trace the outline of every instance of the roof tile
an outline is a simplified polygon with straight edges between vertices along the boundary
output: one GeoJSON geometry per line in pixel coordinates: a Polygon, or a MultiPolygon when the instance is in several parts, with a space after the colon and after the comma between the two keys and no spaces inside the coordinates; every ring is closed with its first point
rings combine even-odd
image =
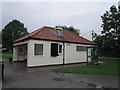
{"type": "Polygon", "coordinates": [[[45,26],[41,28],[23,37],[14,41],[14,42],[18,42],[27,38],[32,37],[30,38],[44,39],[50,40],[63,41],[71,42],[82,43],[91,44],[95,44],[95,42],[93,42],[82,37],[72,32],[67,30],[63,30],[62,33],[64,35],[60,36],[56,36],[55,34],[55,30],[56,32],[55,28],[52,28],[50,27],[45,26]]]}

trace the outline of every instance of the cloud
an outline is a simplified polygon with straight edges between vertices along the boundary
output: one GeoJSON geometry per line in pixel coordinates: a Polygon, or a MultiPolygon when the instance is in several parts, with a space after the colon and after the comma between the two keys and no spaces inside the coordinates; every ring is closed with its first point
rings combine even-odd
{"type": "Polygon", "coordinates": [[[111,3],[105,2],[90,2],[84,3],[86,2],[5,2],[3,3],[2,4],[2,21],[3,25],[2,28],[10,21],[14,19],[17,19],[24,23],[27,28],[29,32],[31,32],[43,26],[50,25],[48,26],[64,25],[73,26],[76,28],[80,29],[83,36],[86,37],[86,35],[88,39],[91,39],[90,35],[92,35],[89,33],[88,32],[89,36],[84,34],[84,33],[92,30],[96,30],[100,32],[101,28],[101,20],[100,16],[107,10],[109,10],[109,7],[114,4],[116,5],[118,3],[114,2],[109,2],[111,3]]]}

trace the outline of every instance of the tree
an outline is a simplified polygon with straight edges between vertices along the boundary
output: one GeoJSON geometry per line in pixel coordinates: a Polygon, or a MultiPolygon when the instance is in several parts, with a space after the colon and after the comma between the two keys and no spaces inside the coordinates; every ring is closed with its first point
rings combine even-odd
{"type": "Polygon", "coordinates": [[[95,31],[93,29],[91,34],[92,36],[92,41],[97,37],[97,33],[93,32],[95,31]]]}
{"type": "Polygon", "coordinates": [[[0,30],[0,44],[2,44],[2,32],[0,30]]]}
{"type": "Polygon", "coordinates": [[[102,30],[101,35],[98,35],[95,40],[95,41],[100,49],[102,51],[108,53],[106,54],[114,55],[116,54],[117,55],[119,51],[120,53],[120,17],[119,19],[120,13],[120,8],[119,6],[117,10],[116,6],[112,5],[114,6],[110,7],[110,10],[105,12],[103,15],[102,17],[101,15],[102,21],[103,23],[101,27],[103,28],[103,32],[102,30]]]}
{"type": "Polygon", "coordinates": [[[15,20],[12,21],[7,24],[2,31],[2,42],[3,46],[7,48],[8,50],[12,50],[13,45],[13,41],[24,36],[24,35],[28,34],[27,28],[24,27],[24,24],[19,21],[15,19],[15,20]]]}
{"type": "Polygon", "coordinates": [[[80,34],[80,30],[76,28],[75,28],[72,26],[67,26],[63,25],[65,26],[55,26],[56,28],[60,28],[68,30],[73,32],[79,35],[80,34]]]}

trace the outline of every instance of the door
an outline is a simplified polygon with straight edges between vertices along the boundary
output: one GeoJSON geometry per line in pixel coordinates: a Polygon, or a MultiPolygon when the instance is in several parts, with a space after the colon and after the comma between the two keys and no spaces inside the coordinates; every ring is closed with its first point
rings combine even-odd
{"type": "Polygon", "coordinates": [[[56,43],[51,43],[51,56],[58,56],[58,44],[56,43]]]}
{"type": "Polygon", "coordinates": [[[88,47],[87,50],[87,64],[98,64],[98,60],[97,49],[96,47],[88,47]]]}

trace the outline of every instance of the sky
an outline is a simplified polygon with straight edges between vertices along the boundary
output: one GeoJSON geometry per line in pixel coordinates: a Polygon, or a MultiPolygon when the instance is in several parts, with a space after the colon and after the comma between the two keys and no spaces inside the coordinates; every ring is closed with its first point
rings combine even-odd
{"type": "Polygon", "coordinates": [[[91,40],[91,32],[93,29],[96,33],[100,34],[101,30],[102,30],[101,26],[102,24],[101,15],[102,15],[106,12],[104,11],[108,11],[111,6],[114,5],[118,6],[118,2],[80,2],[42,2],[26,2],[22,1],[24,2],[2,2],[0,4],[0,8],[2,8],[2,24],[0,21],[1,28],[3,29],[6,24],[14,19],[16,19],[20,21],[24,24],[28,31],[29,32],[35,31],[36,30],[44,26],[49,26],[53,27],[59,25],[61,25],[72,26],[80,30],[80,36],[82,36],[90,40],[91,40]]]}

